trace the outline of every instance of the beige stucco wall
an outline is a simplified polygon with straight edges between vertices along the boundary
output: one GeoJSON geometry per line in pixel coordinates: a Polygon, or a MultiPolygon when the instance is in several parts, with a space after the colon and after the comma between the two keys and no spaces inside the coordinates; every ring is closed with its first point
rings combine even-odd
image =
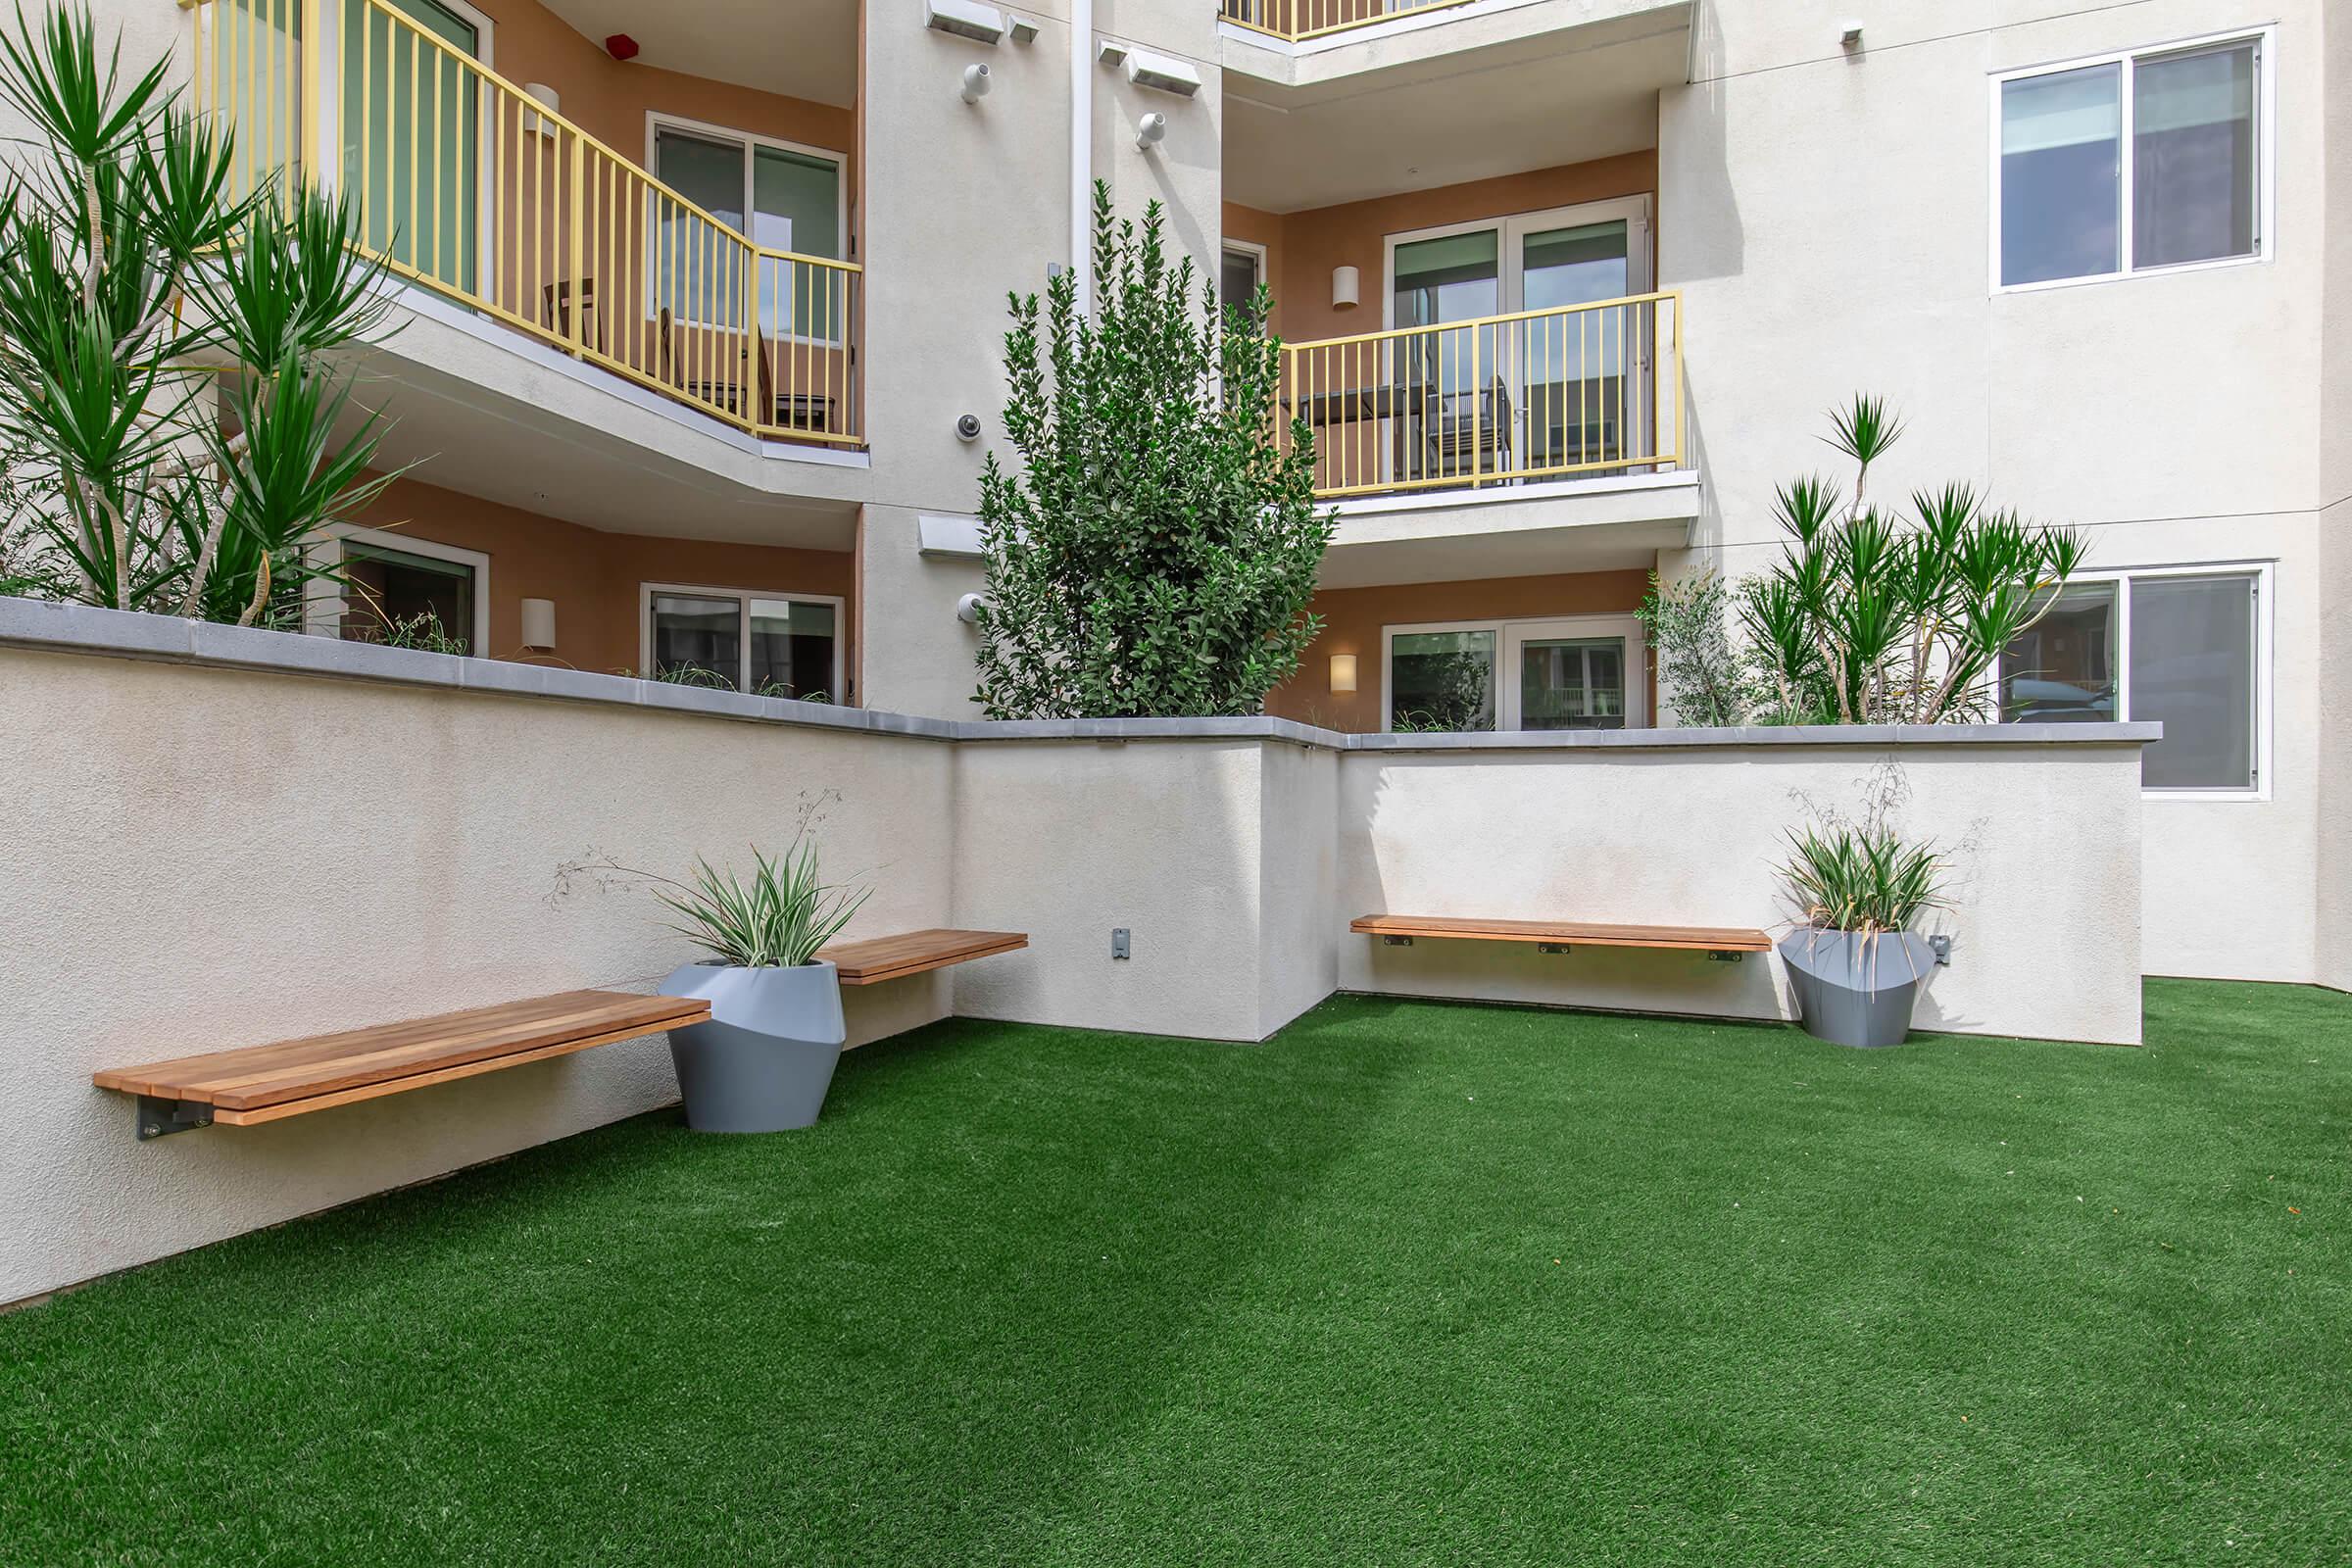
{"type": "MultiPolygon", "coordinates": [[[[2136,748],[1994,749],[1943,744],[1883,752],[1864,747],[1766,747],[1695,751],[1617,749],[1459,755],[1360,752],[1343,758],[1339,792],[1341,914],[1393,913],[1787,929],[1792,916],[1773,868],[1787,858],[1786,833],[1829,810],[1860,816],[1882,766],[1895,764],[1908,797],[1890,820],[1906,834],[1945,849],[1954,906],[1923,925],[1954,936],[1954,963],[1935,975],[1917,1015],[1923,1027],[2129,1043],[2140,1040],[2140,911],[2136,748]]],[[[1402,949],[1352,936],[1340,947],[1340,984],[1345,989],[1673,1012],[1786,1018],[1790,1010],[1777,956],[1722,964],[1690,953],[1584,948],[1554,956],[1515,944],[1422,940],[1402,949]]]]}
{"type": "Polygon", "coordinates": [[[1326,997],[1337,985],[1334,910],[1338,753],[1326,747],[1251,738],[964,742],[956,748],[956,909],[960,926],[1028,930],[1033,945],[1021,963],[977,964],[956,971],[955,1007],[961,1014],[1235,1041],[1260,1041],[1326,997]],[[1114,928],[1130,931],[1131,956],[1111,957],[1114,928]]]}
{"type": "MultiPolygon", "coordinates": [[[[644,990],[691,953],[641,890],[550,900],[559,864],[594,850],[667,874],[788,837],[803,793],[838,791],[820,830],[828,868],[861,875],[874,892],[853,928],[876,933],[948,923],[951,753],[945,744],[534,700],[0,649],[0,775],[12,779],[11,851],[0,862],[0,988],[11,1000],[0,1033],[0,1074],[16,1128],[0,1151],[0,1302],[573,1133],[675,1099],[665,1048],[654,1039],[268,1125],[133,1143],[131,1102],[90,1087],[94,1069],[448,1011],[584,986],[644,990]]],[[[944,1012],[944,982],[849,994],[861,1036],[944,1012]]]]}
{"type": "MultiPolygon", "coordinates": [[[[1848,740],[1730,746],[1610,739],[1519,750],[1346,751],[1347,738],[1255,720],[964,729],[589,675],[0,599],[0,771],[19,783],[0,879],[0,1088],[17,1121],[0,1158],[0,1302],[24,1297],[644,1111],[675,1097],[665,1052],[650,1039],[257,1127],[133,1142],[130,1103],[89,1085],[95,1069],[400,1020],[585,986],[644,990],[692,954],[642,885],[579,879],[559,897],[559,866],[591,856],[668,874],[784,841],[812,797],[828,873],[872,890],[850,936],[950,925],[1025,931],[1027,952],[845,996],[853,1045],[956,1013],[1241,1042],[1261,1040],[1339,987],[1767,1015],[1783,1010],[1767,962],[1732,971],[1641,956],[1578,955],[1571,973],[1453,943],[1384,955],[1345,932],[1348,916],[1370,910],[1765,924],[1774,835],[1805,796],[1843,806],[1877,754],[1848,740]],[[1132,933],[1131,957],[1111,957],[1112,928],[1132,933]]],[[[1900,746],[1915,796],[1905,823],[1958,846],[1960,960],[1923,1016],[1937,1028],[2136,1039],[2139,904],[2133,749],[2073,741],[1900,746]]]]}
{"type": "Polygon", "coordinates": [[[2327,216],[2323,241],[2331,262],[2326,270],[2321,313],[2323,347],[2320,430],[2323,494],[2331,502],[2318,521],[2322,617],[2318,709],[2320,799],[2316,977],[2323,983],[2352,991],[2352,21],[2338,16],[2327,25],[2325,66],[2327,216]]]}
{"type": "Polygon", "coordinates": [[[1000,428],[1004,394],[1001,355],[1007,293],[1043,291],[1048,262],[1066,254],[1068,11],[1058,1],[1021,10],[1040,26],[1032,43],[987,46],[924,28],[920,5],[869,5],[864,9],[867,246],[865,367],[874,488],[860,527],[858,597],[879,630],[860,651],[868,705],[949,717],[970,712],[972,639],[953,615],[956,601],[981,585],[974,563],[919,555],[916,518],[924,512],[965,515],[977,509],[980,463],[990,449],[1010,459],[1000,428]],[[960,101],[959,74],[971,63],[990,67],[994,90],[976,106],[960,101]],[[954,433],[957,416],[977,414],[985,435],[968,446],[954,433]]]}
{"type": "Polygon", "coordinates": [[[2037,1],[2001,7],[1990,24],[1956,25],[1941,8],[1880,3],[1845,8],[1714,4],[1701,15],[1690,82],[1660,101],[1660,283],[1686,292],[1691,430],[1707,483],[1691,553],[1663,556],[1669,576],[1705,563],[1741,575],[1780,549],[1768,510],[1775,483],[1834,462],[1815,442],[1821,411],[1862,389],[1886,395],[1909,417],[1909,431],[1877,482],[1883,495],[1962,478],[2033,515],[2088,529],[2091,567],[2263,562],[2276,564],[2273,749],[2266,801],[2149,801],[2145,811],[2147,965],[2154,972],[2308,981],[2318,964],[2323,764],[2321,509],[2345,493],[2323,476],[2320,301],[2343,251],[2324,244],[2340,205],[2322,151],[2330,6],[2307,0],[2252,11],[2224,0],[2157,0],[2116,8],[2037,1]],[[1988,286],[1990,75],[2014,69],[2275,23],[2278,122],[2277,225],[2263,262],[2001,296],[1988,286]],[[1865,23],[1865,48],[1851,57],[1838,46],[1838,22],[1849,14],[1865,23]]]}
{"type": "MultiPolygon", "coordinates": [[[[916,517],[925,513],[966,516],[977,509],[980,464],[989,450],[1013,463],[1002,433],[1006,295],[1045,291],[1049,267],[1069,257],[1070,45],[1068,0],[1013,8],[1039,25],[1034,41],[988,46],[925,28],[920,5],[869,5],[864,9],[867,296],[865,359],[873,477],[861,530],[859,594],[877,631],[862,652],[868,705],[936,716],[973,716],[973,635],[953,618],[957,598],[982,586],[975,562],[919,554],[916,517]],[[976,106],[960,101],[960,72],[974,62],[990,67],[994,89],[976,106]],[[977,414],[985,434],[968,446],[954,434],[958,415],[977,414]]],[[[1098,0],[1094,44],[1107,38],[1193,60],[1206,85],[1191,100],[1130,85],[1113,67],[1093,65],[1093,164],[1122,213],[1137,216],[1150,199],[1163,202],[1172,243],[1207,266],[1220,240],[1221,122],[1213,8],[1171,0],[1098,0]],[[1134,122],[1147,111],[1167,115],[1167,137],[1149,153],[1135,147],[1134,122]]]]}

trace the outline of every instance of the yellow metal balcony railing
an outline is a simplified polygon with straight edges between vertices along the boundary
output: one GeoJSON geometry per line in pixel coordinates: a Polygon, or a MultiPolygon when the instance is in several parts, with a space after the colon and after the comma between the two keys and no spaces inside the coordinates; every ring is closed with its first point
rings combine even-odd
{"type": "Polygon", "coordinates": [[[362,248],[391,270],[581,359],[757,434],[842,446],[863,445],[855,346],[862,318],[859,266],[759,245],[383,0],[184,0],[199,11],[193,77],[197,105],[233,125],[244,189],[286,170],[348,194],[362,219],[362,248]]]}
{"type": "Polygon", "coordinates": [[[1286,444],[1295,418],[1304,416],[1315,438],[1315,493],[1326,499],[1682,467],[1685,430],[1681,295],[1670,291],[1592,303],[1285,345],[1279,415],[1286,444]]]}
{"type": "Polygon", "coordinates": [[[1471,0],[1220,0],[1223,19],[1246,28],[1270,36],[1296,42],[1372,25],[1421,12],[1448,9],[1467,4],[1471,0]]]}

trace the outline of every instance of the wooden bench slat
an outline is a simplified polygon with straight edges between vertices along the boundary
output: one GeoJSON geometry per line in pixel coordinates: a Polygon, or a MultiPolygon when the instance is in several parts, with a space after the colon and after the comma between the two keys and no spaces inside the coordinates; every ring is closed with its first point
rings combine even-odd
{"type": "Polygon", "coordinates": [[[1367,914],[1350,921],[1350,931],[1381,936],[1413,936],[1453,939],[1724,952],[1769,952],[1773,946],[1768,934],[1756,929],[1564,921],[1539,921],[1460,917],[1367,914]]]}
{"type": "MultiPolygon", "coordinates": [[[[484,1031],[544,1017],[558,1017],[570,1007],[597,1008],[628,994],[600,991],[577,991],[345,1031],[220,1052],[204,1053],[118,1069],[99,1075],[102,1087],[135,1089],[127,1079],[134,1074],[180,1082],[218,1070],[232,1073],[282,1063],[328,1058],[347,1049],[385,1049],[470,1031],[484,1031]]],[[[659,1003],[666,999],[633,997],[638,1003],[659,1003]]]]}
{"type": "MultiPolygon", "coordinates": [[[[254,1125],[340,1105],[392,1095],[584,1051],[599,1046],[638,1037],[649,1031],[631,1024],[605,1033],[432,1070],[246,1109],[215,1107],[213,1121],[228,1125],[254,1125]]],[[[702,1011],[676,1019],[671,1026],[703,1021],[709,1017],[707,1003],[702,1011]]]]}
{"type": "Polygon", "coordinates": [[[865,986],[1028,947],[1026,933],[933,928],[926,930],[837,944],[821,951],[819,956],[835,963],[842,986],[865,986]]]}
{"type": "Polygon", "coordinates": [[[330,1095],[374,1084],[400,1083],[449,1069],[480,1063],[503,1063],[559,1046],[598,1044],[664,1030],[709,1017],[707,1001],[598,991],[581,991],[380,1026],[94,1073],[98,1087],[245,1110],[330,1095]]]}

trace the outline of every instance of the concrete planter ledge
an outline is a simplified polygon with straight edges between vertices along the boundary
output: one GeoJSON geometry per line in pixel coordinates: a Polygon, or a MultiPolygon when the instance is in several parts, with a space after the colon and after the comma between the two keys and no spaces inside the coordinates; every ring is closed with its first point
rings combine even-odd
{"type": "Polygon", "coordinates": [[[946,719],[744,694],[561,667],[400,649],[324,637],[22,598],[0,597],[0,646],[580,703],[603,704],[693,715],[955,742],[1256,739],[1332,751],[1432,754],[1782,747],[2148,745],[2162,737],[2159,722],[2032,723],[1909,726],[1808,726],[1427,734],[1348,734],[1270,716],[1134,718],[1005,721],[946,719]]]}

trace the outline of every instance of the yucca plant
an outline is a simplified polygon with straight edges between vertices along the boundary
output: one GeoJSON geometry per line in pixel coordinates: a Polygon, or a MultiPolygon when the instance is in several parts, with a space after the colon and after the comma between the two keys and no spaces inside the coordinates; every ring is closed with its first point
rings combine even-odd
{"type": "Polygon", "coordinates": [[[1850,500],[1833,482],[1814,474],[1780,487],[1774,513],[1789,542],[1786,558],[1740,586],[1740,617],[1769,692],[1766,718],[1783,722],[1923,724],[1974,720],[1986,711],[1986,680],[2003,650],[2050,610],[2060,589],[2081,565],[2086,547],[2080,531],[2029,523],[2013,512],[1993,509],[1965,483],[1913,493],[1911,517],[1881,509],[1867,500],[1871,471],[1903,433],[1903,421],[1880,399],[1858,395],[1847,408],[1832,412],[1829,443],[1856,466],[1850,500]]]}
{"type": "Polygon", "coordinates": [[[299,611],[308,541],[377,494],[389,476],[368,474],[378,436],[372,414],[345,426],[350,381],[324,359],[328,351],[372,334],[382,319],[378,266],[359,254],[351,210],[280,174],[239,193],[231,136],[189,110],[161,62],[139,74],[122,69],[120,40],[104,48],[86,5],[49,9],[0,34],[0,97],[31,126],[24,151],[0,177],[0,443],[18,504],[17,534],[0,564],[0,590],[252,624],[289,621],[299,611]]]}
{"type": "Polygon", "coordinates": [[[1869,935],[1908,930],[1920,912],[1947,905],[1941,890],[1945,863],[1934,847],[1909,844],[1883,826],[1850,827],[1840,824],[1822,829],[1809,827],[1789,835],[1793,856],[1779,869],[1795,900],[1802,924],[1815,929],[1853,932],[1869,935]]]}
{"type": "Polygon", "coordinates": [[[730,964],[748,968],[806,965],[839,934],[868,895],[822,882],[814,841],[803,835],[777,857],[754,849],[754,869],[746,878],[698,858],[692,879],[656,888],[656,897],[679,918],[668,927],[730,964]]]}

